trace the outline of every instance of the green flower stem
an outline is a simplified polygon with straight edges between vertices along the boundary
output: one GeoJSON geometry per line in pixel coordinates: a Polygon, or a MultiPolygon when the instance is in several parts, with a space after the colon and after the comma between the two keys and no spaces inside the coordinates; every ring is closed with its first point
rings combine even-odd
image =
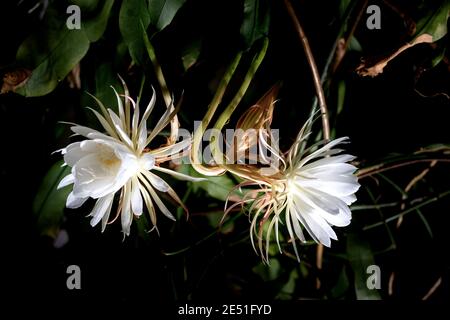
{"type": "Polygon", "coordinates": [[[220,103],[227,87],[242,57],[242,53],[240,51],[236,56],[228,68],[223,77],[211,102],[208,107],[208,109],[202,121],[201,126],[198,127],[194,133],[193,138],[192,148],[191,155],[191,163],[195,170],[202,174],[207,175],[215,175],[219,174],[223,172],[223,168],[209,168],[201,165],[201,160],[199,154],[199,149],[202,139],[204,133],[220,103]]]}
{"type": "MultiPolygon", "coordinates": [[[[267,37],[264,40],[262,49],[260,51],[253,59],[249,69],[238,91],[231,101],[227,107],[222,113],[216,122],[214,128],[220,131],[228,121],[245,94],[253,78],[264,58],[268,47],[269,41],[267,37]]],[[[223,155],[220,151],[219,145],[217,139],[212,138],[215,140],[210,142],[212,142],[211,150],[214,158],[217,162],[223,161],[223,155]]]]}

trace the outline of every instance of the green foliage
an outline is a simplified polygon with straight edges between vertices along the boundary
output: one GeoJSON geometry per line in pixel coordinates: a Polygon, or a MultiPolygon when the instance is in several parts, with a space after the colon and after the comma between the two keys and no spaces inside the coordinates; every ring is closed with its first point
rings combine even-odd
{"type": "MultiPolygon", "coordinates": [[[[423,16],[416,24],[416,34],[414,38],[424,34],[428,34],[432,36],[432,41],[434,42],[439,40],[447,34],[447,22],[450,11],[450,1],[446,0],[441,0],[439,5],[437,7],[429,8],[426,15],[423,16]]],[[[432,5],[436,6],[437,2],[432,5]]]]}
{"type": "Polygon", "coordinates": [[[359,300],[380,300],[380,295],[376,289],[369,289],[366,282],[368,277],[367,271],[367,267],[371,265],[375,265],[373,254],[369,244],[365,239],[357,234],[349,234],[347,238],[347,250],[348,258],[354,274],[354,285],[356,297],[359,300]]]}
{"type": "Polygon", "coordinates": [[[122,36],[128,47],[131,56],[134,62],[138,64],[144,64],[145,48],[142,38],[142,34],[141,23],[146,29],[150,22],[150,15],[148,9],[148,3],[144,0],[125,0],[122,4],[119,17],[119,25],[122,36]]]}
{"type": "Polygon", "coordinates": [[[40,233],[55,237],[62,221],[67,197],[71,190],[72,186],[67,186],[58,190],[56,188],[63,177],[64,178],[72,170],[67,166],[62,167],[63,161],[59,161],[51,167],[42,181],[34,200],[33,207],[33,213],[35,214],[37,222],[37,227],[40,233]]]}
{"type": "Polygon", "coordinates": [[[268,35],[270,22],[269,5],[268,0],[244,0],[244,18],[243,22],[241,26],[240,32],[243,39],[245,48],[248,49],[253,45],[253,43],[263,37],[268,35]]]}
{"type": "Polygon", "coordinates": [[[191,166],[184,165],[180,167],[179,171],[183,173],[188,174],[194,177],[201,177],[207,180],[203,181],[192,183],[192,191],[197,192],[202,189],[208,196],[218,200],[225,201],[235,186],[235,184],[231,178],[226,174],[214,177],[203,176],[195,171],[191,166]]]}
{"type": "Polygon", "coordinates": [[[145,44],[143,39],[142,26],[146,29],[151,25],[155,31],[161,31],[170,24],[177,12],[186,0],[125,0],[122,4],[119,17],[119,24],[120,30],[125,41],[128,46],[131,57],[136,64],[141,65],[146,61],[146,53],[145,44]]]}
{"type": "Polygon", "coordinates": [[[157,31],[160,31],[170,24],[177,12],[182,6],[186,0],[149,0],[149,7],[148,5],[149,10],[151,25],[155,27],[157,31]]]}
{"type": "Polygon", "coordinates": [[[298,277],[299,277],[297,269],[294,269],[290,272],[288,280],[282,287],[279,293],[276,298],[280,300],[291,300],[293,296],[295,290],[298,277]]]}
{"type": "Polygon", "coordinates": [[[79,62],[86,54],[89,48],[90,43],[98,40],[106,29],[108,17],[114,0],[107,0],[101,7],[101,2],[97,1],[98,5],[101,9],[98,14],[81,19],[82,22],[80,30],[75,29],[71,30],[66,27],[67,14],[58,10],[53,7],[49,7],[41,26],[26,39],[19,48],[16,57],[18,64],[23,66],[32,70],[32,74],[24,86],[18,90],[18,93],[31,97],[45,95],[52,91],[79,62]]]}
{"type": "Polygon", "coordinates": [[[272,281],[277,279],[280,275],[282,271],[283,271],[279,261],[275,258],[272,258],[270,262],[270,268],[267,267],[267,265],[261,262],[256,266],[252,269],[253,272],[261,277],[263,281],[267,282],[268,281],[272,281]]]}

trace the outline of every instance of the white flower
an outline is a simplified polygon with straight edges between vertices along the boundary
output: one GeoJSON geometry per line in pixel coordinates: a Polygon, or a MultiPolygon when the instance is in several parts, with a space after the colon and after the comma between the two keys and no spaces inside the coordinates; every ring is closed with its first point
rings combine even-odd
{"type": "MultiPolygon", "coordinates": [[[[256,252],[254,234],[257,236],[259,251],[264,260],[268,262],[269,247],[272,233],[275,229],[275,239],[281,252],[281,247],[279,241],[279,224],[285,224],[296,255],[299,260],[295,237],[306,243],[303,227],[316,242],[330,247],[331,239],[338,240],[332,226],[342,227],[350,224],[351,218],[350,204],[357,200],[355,194],[360,186],[354,173],[357,168],[349,163],[354,157],[347,154],[338,154],[343,151],[334,147],[346,141],[347,137],[337,139],[327,143],[320,147],[316,145],[304,151],[304,144],[309,133],[305,133],[311,118],[301,130],[297,139],[286,155],[280,153],[275,155],[281,159],[282,166],[274,175],[269,177],[255,174],[243,174],[247,180],[240,184],[247,186],[251,184],[257,185],[261,188],[248,193],[243,200],[229,208],[227,212],[236,205],[246,203],[251,203],[249,211],[253,215],[250,233],[252,243],[256,252]],[[264,245],[266,250],[264,255],[264,245]]],[[[239,174],[239,169],[233,172],[239,174]]],[[[272,152],[279,152],[274,148],[272,152]]]]}
{"type": "MultiPolygon", "coordinates": [[[[155,204],[166,217],[175,221],[174,217],[163,203],[155,190],[166,193],[174,199],[180,206],[185,207],[175,192],[164,180],[153,172],[158,171],[166,173],[182,179],[192,180],[196,179],[159,166],[162,162],[183,156],[181,151],[185,152],[190,148],[191,139],[186,139],[178,143],[170,143],[165,146],[151,150],[146,147],[176,116],[174,106],[170,105],[149,135],[147,131],[147,121],[155,104],[155,91],[140,120],[139,105],[131,99],[125,85],[125,109],[121,97],[115,92],[117,97],[119,116],[110,109],[106,109],[100,101],[95,98],[103,114],[91,109],[107,133],[102,133],[93,129],[77,125],[72,126],[71,131],[88,139],[73,143],[61,150],[64,157],[65,164],[72,168],[71,173],[62,179],[58,188],[73,184],[73,189],[67,198],[66,207],[71,208],[79,208],[89,197],[97,200],[90,214],[92,227],[102,221],[102,232],[108,223],[115,195],[120,193],[116,217],[113,221],[120,215],[123,233],[129,235],[132,221],[134,216],[139,217],[143,212],[144,202],[149,213],[152,224],[156,227],[155,204]],[[134,111],[131,116],[130,103],[132,104],[134,111]]],[[[172,129],[171,137],[176,136],[177,132],[172,129]]]]}

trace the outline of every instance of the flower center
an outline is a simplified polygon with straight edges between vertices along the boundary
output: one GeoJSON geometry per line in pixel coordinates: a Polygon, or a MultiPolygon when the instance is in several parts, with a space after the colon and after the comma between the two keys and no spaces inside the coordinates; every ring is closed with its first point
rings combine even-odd
{"type": "Polygon", "coordinates": [[[98,149],[97,156],[100,163],[106,168],[110,170],[113,170],[120,166],[122,160],[118,158],[115,153],[113,149],[108,146],[102,144],[98,144],[98,149]]]}

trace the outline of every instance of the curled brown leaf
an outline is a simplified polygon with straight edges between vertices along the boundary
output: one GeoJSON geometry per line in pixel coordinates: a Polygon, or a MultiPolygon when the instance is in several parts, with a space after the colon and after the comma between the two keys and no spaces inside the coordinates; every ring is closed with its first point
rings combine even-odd
{"type": "Polygon", "coordinates": [[[14,92],[19,88],[24,85],[31,75],[32,72],[30,70],[22,68],[19,68],[5,73],[3,77],[3,82],[0,93],[3,94],[9,92],[14,92]]]}
{"type": "Polygon", "coordinates": [[[433,36],[429,34],[422,34],[414,39],[413,41],[404,45],[399,48],[392,54],[380,60],[374,64],[369,66],[367,61],[363,60],[361,64],[356,69],[357,73],[361,76],[369,76],[374,77],[382,73],[389,62],[395,58],[404,51],[418,44],[425,43],[433,43],[433,36]]]}

